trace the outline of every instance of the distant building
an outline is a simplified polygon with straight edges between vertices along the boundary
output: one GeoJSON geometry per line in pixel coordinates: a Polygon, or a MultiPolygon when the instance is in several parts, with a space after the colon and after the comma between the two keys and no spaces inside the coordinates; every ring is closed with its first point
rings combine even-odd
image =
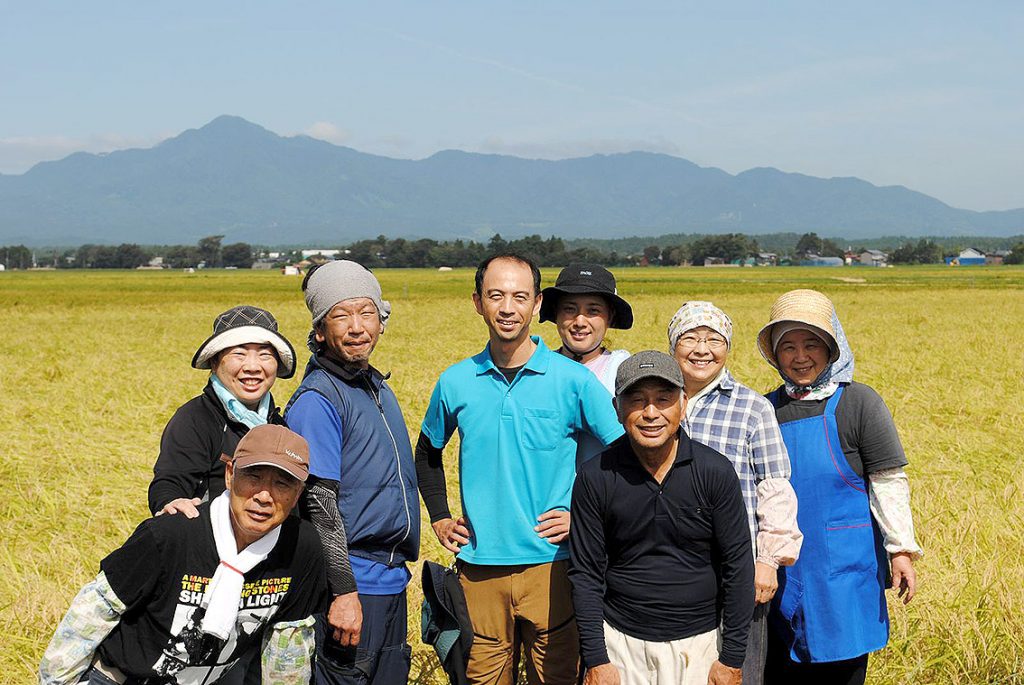
{"type": "Polygon", "coordinates": [[[305,249],[300,252],[304,260],[316,256],[321,256],[330,259],[335,259],[341,251],[337,249],[317,248],[312,249],[305,249]]]}
{"type": "Polygon", "coordinates": [[[274,264],[272,261],[264,260],[258,260],[252,263],[251,269],[256,270],[269,270],[273,268],[274,264]]]}
{"type": "Polygon", "coordinates": [[[778,266],[778,255],[775,253],[761,252],[756,255],[756,264],[760,266],[778,266]]]}
{"type": "Polygon", "coordinates": [[[967,248],[954,257],[947,257],[945,261],[947,265],[956,266],[985,265],[986,261],[986,257],[985,253],[974,248],[967,248]]]}
{"type": "Polygon", "coordinates": [[[6,271],[5,270],[5,265],[1,264],[0,265],[0,272],[6,271]]]}
{"type": "Polygon", "coordinates": [[[840,267],[844,266],[844,259],[839,257],[823,257],[812,253],[808,253],[799,262],[800,266],[827,267],[840,267]]]}
{"type": "Polygon", "coordinates": [[[301,274],[301,270],[297,266],[293,265],[287,265],[282,268],[282,274],[286,276],[297,276],[301,274]]]}
{"type": "Polygon", "coordinates": [[[998,250],[986,254],[986,265],[1002,265],[1006,257],[1010,254],[1010,250],[998,250]]]}
{"type": "Polygon", "coordinates": [[[887,266],[888,258],[887,254],[878,250],[868,249],[861,253],[860,254],[857,259],[861,265],[880,267],[887,266]]]}

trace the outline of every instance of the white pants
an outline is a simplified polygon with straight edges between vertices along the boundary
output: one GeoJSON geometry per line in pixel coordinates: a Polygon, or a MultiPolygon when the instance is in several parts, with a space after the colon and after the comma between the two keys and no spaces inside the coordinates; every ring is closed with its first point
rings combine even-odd
{"type": "Polygon", "coordinates": [[[706,685],[711,667],[718,657],[720,646],[720,635],[717,629],[686,638],[664,642],[646,641],[623,634],[605,622],[604,629],[607,650],[610,661],[619,670],[622,685],[706,685]]]}

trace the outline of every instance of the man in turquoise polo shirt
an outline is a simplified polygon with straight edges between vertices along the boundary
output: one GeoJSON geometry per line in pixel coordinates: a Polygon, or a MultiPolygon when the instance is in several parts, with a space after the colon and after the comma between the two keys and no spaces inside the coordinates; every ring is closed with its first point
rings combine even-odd
{"type": "Polygon", "coordinates": [[[527,653],[526,669],[529,683],[574,684],[578,676],[578,638],[567,575],[569,512],[578,438],[588,433],[607,445],[623,434],[611,402],[599,380],[585,367],[549,350],[538,336],[530,336],[529,327],[541,304],[540,272],[531,259],[513,253],[490,256],[477,269],[473,302],[489,329],[489,342],[482,352],[447,369],[436,383],[421,429],[416,455],[418,482],[435,533],[443,546],[458,555],[460,576],[475,634],[467,668],[469,683],[512,685],[517,669],[516,659],[522,647],[527,653]],[[456,429],[460,438],[459,473],[463,516],[455,518],[449,513],[441,453],[456,429]]]}

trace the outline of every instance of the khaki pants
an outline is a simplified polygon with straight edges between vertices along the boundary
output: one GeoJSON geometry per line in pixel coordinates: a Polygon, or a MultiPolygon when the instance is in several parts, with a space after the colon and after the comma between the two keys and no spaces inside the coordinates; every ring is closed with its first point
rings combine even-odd
{"type": "Polygon", "coordinates": [[[578,678],[579,647],[566,560],[546,564],[505,566],[460,564],[460,577],[474,631],[474,640],[467,666],[468,681],[475,685],[513,685],[521,651],[526,651],[526,672],[529,685],[574,685],[578,678]]]}
{"type": "Polygon", "coordinates": [[[606,645],[609,661],[618,668],[621,678],[621,685],[707,685],[709,672],[719,653],[719,633],[718,629],[686,638],[665,642],[651,642],[625,635],[605,622],[604,627],[606,645]]]}

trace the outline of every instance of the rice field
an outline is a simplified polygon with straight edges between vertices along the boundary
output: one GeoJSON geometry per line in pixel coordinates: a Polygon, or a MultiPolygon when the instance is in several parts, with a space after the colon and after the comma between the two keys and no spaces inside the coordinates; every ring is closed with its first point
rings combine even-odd
{"type": "MultiPolygon", "coordinates": [[[[877,388],[892,410],[909,458],[916,526],[926,556],[919,564],[920,594],[909,607],[890,605],[894,628],[888,648],[871,659],[868,682],[886,684],[1024,683],[1024,475],[1020,456],[1024,441],[1024,269],[1017,267],[965,268],[909,267],[897,268],[619,269],[619,291],[633,306],[637,319],[632,331],[612,331],[610,345],[631,350],[666,349],[665,328],[674,310],[686,299],[711,299],[733,316],[736,337],[728,365],[740,380],[765,392],[779,381],[757,353],[754,338],[777,294],[795,287],[816,287],[833,298],[855,353],[858,379],[877,388]]],[[[0,500],[0,574],[0,683],[31,683],[42,651],[73,595],[97,571],[99,559],[121,543],[146,514],[146,491],[163,426],[176,408],[201,390],[206,374],[188,366],[196,347],[207,337],[215,314],[246,302],[272,310],[303,360],[308,321],[297,278],[264,272],[0,272],[0,439],[0,482],[7,488],[0,500]]],[[[482,349],[487,332],[471,306],[472,271],[382,270],[378,274],[395,312],[372,361],[391,376],[414,440],[435,379],[446,366],[482,349]]],[[[413,682],[444,683],[431,651],[419,642],[419,582],[410,587],[410,643],[414,648],[413,682]]],[[[447,562],[424,517],[422,557],[447,562]]],[[[282,405],[299,381],[279,381],[273,392],[282,405]]],[[[452,445],[447,457],[450,493],[458,493],[452,445]]],[[[552,324],[533,325],[551,346],[558,340],[552,324]]],[[[556,271],[545,271],[545,285],[553,281],[556,271]]]]}

